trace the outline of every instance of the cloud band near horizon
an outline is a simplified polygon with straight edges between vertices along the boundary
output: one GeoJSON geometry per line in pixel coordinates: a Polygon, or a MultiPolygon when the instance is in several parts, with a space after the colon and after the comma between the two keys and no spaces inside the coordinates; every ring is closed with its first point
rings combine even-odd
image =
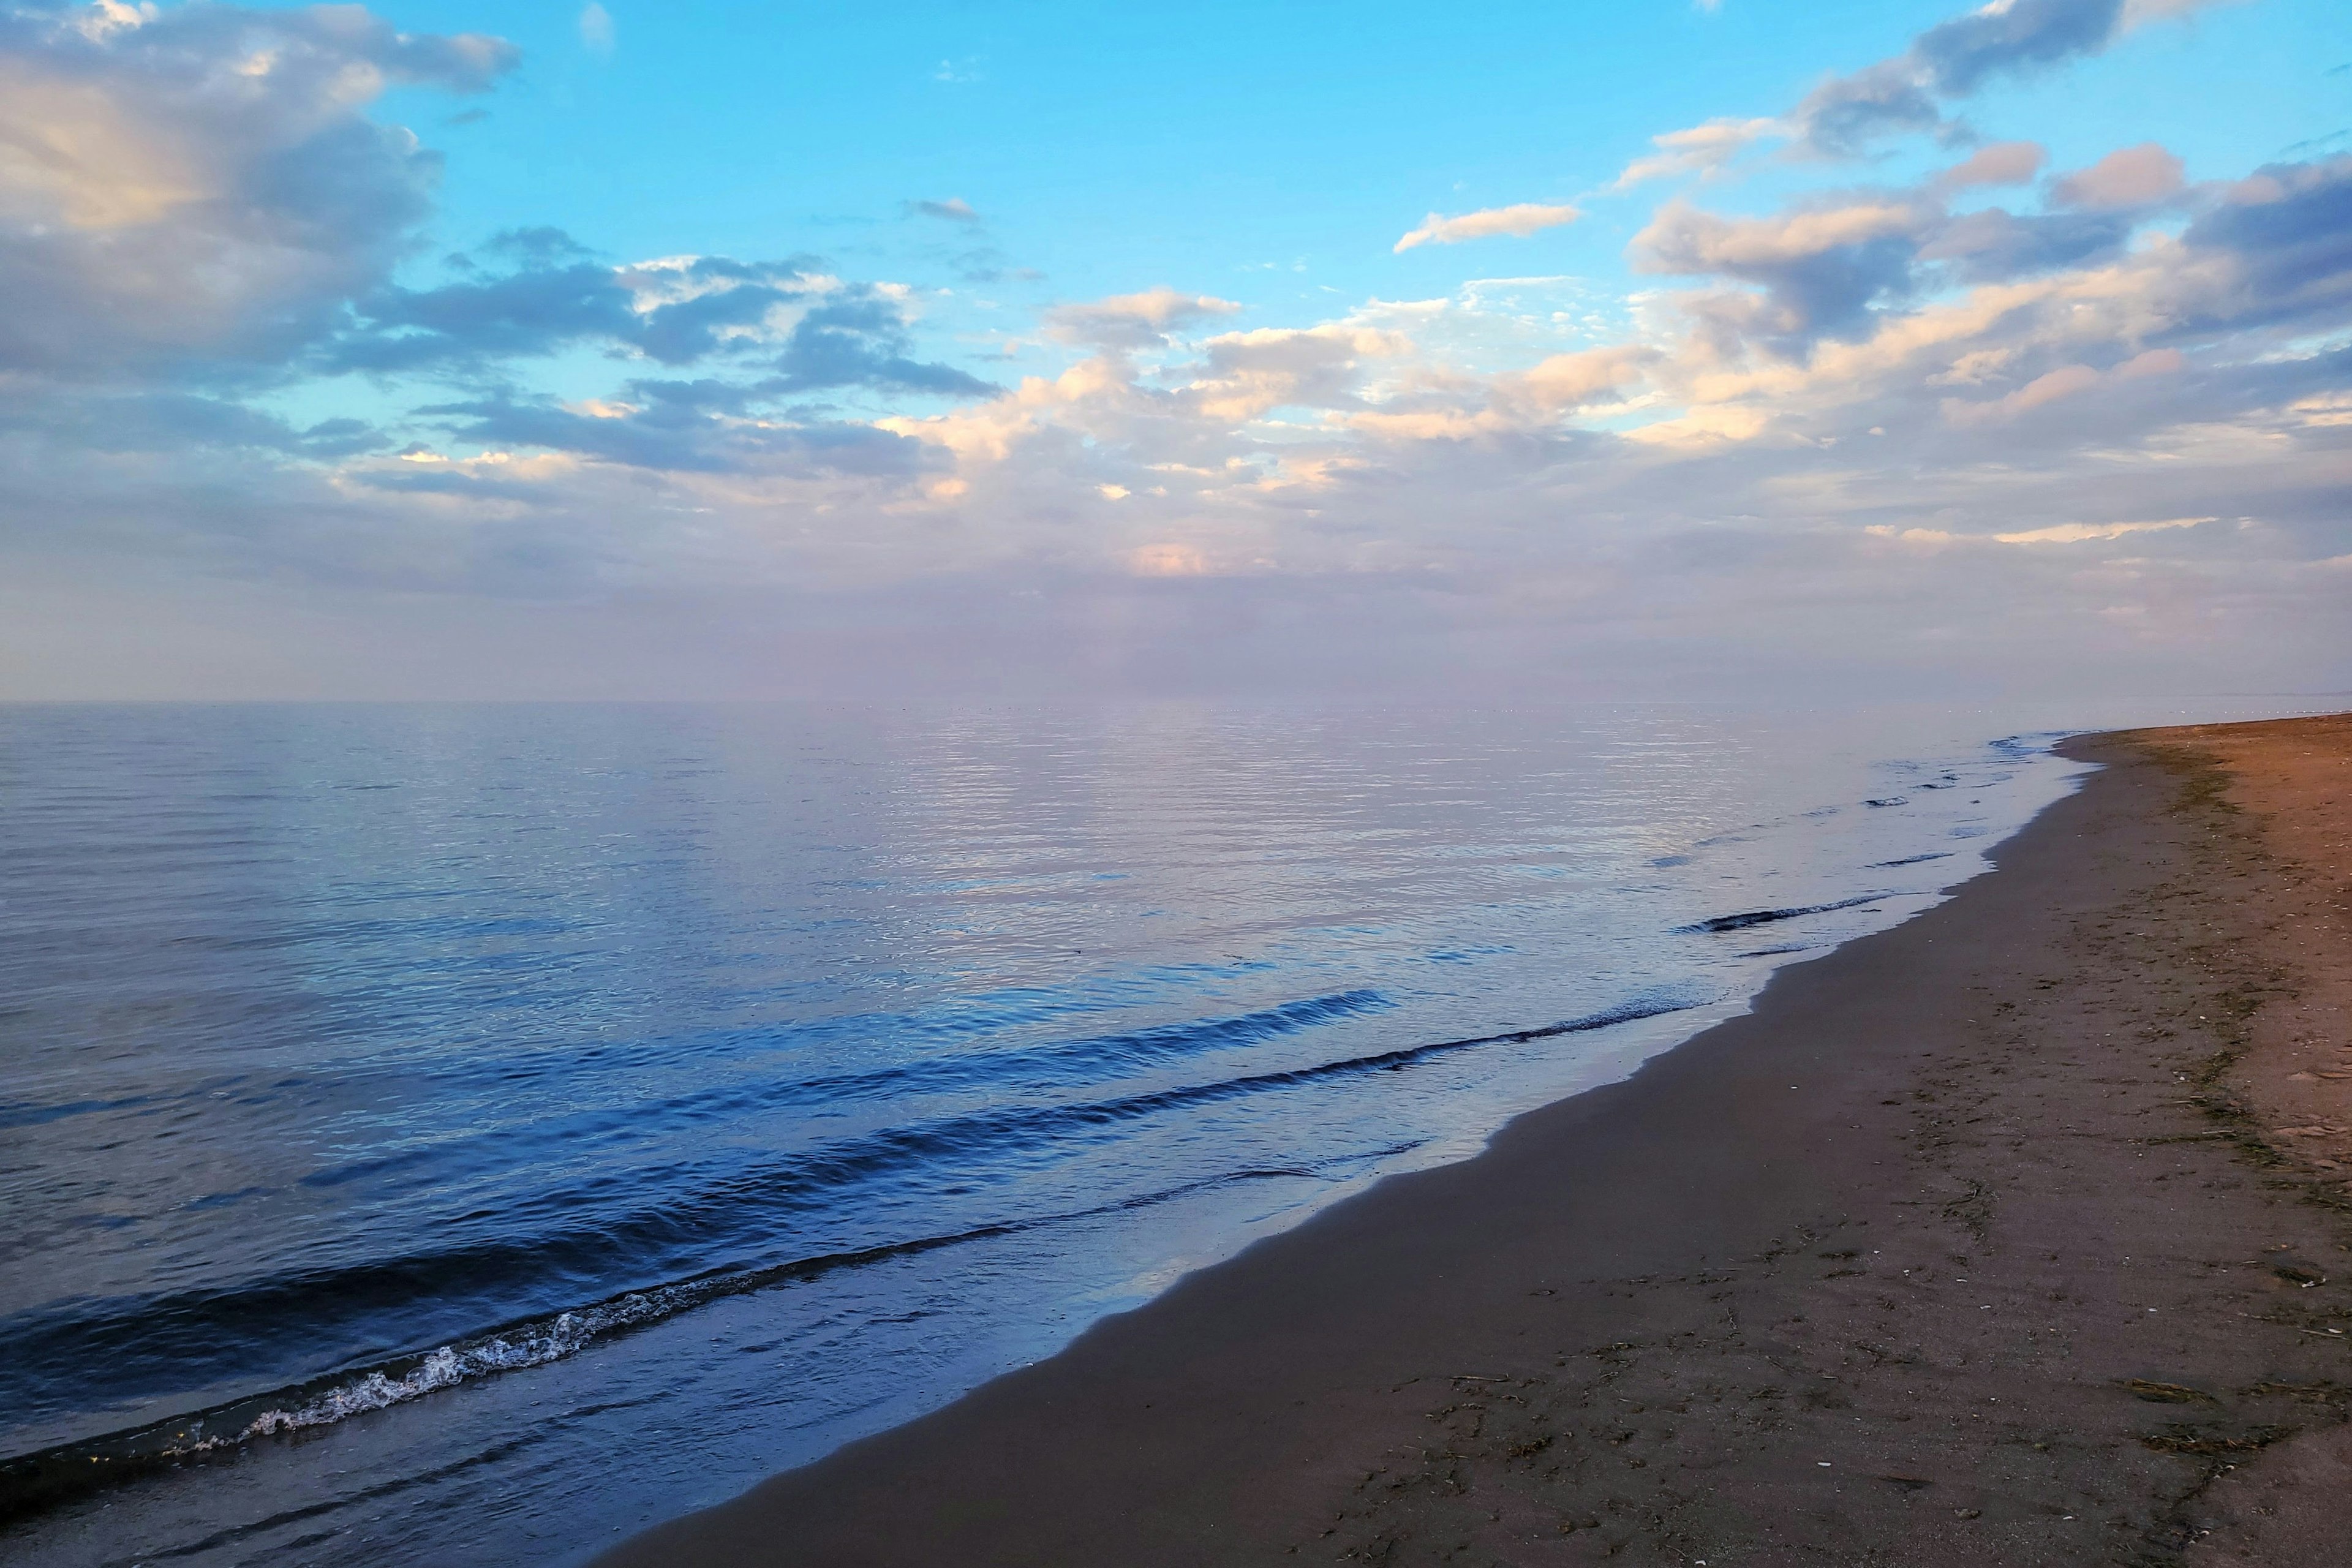
{"type": "MultiPolygon", "coordinates": [[[[479,96],[516,71],[519,51],[488,34],[411,35],[357,7],[29,5],[0,20],[0,487],[16,615],[0,641],[16,693],[161,690],[201,667],[221,690],[276,689],[337,664],[302,650],[380,626],[391,658],[433,662],[413,628],[442,616],[472,628],[449,646],[512,646],[535,620],[608,616],[615,649],[700,614],[743,618],[737,647],[788,612],[795,667],[762,675],[698,654],[714,688],[1075,679],[1109,689],[1339,674],[1352,646],[1366,670],[1521,670],[1697,682],[1804,667],[1850,679],[2026,679],[2054,662],[2151,682],[2199,668],[2343,668],[2352,560],[2352,155],[2322,151],[2203,179],[2144,135],[2055,172],[2041,142],[1975,138],[1908,183],[1855,183],[1851,164],[1767,211],[1703,200],[1750,149],[1776,138],[1843,158],[1892,139],[1955,142],[1948,109],[1990,83],[2057,73],[2193,7],[2020,0],[1938,24],[1891,61],[1829,80],[1786,113],[1663,133],[1617,187],[1685,180],[1628,227],[1635,285],[1596,327],[1563,305],[1496,304],[1579,287],[1569,279],[1474,279],[1421,300],[1365,299],[1303,320],[1175,280],[1053,303],[981,335],[936,328],[942,295],[820,255],[600,254],[554,226],[520,226],[463,251],[428,251],[440,159],[374,110],[394,88],[479,96]],[[110,616],[181,627],[177,654],[107,652],[89,627],[110,616]],[[903,623],[891,595],[931,616],[885,656],[866,628],[903,623]],[[247,634],[259,603],[283,616],[278,653],[247,634]],[[366,415],[325,412],[328,388],[368,388],[366,415]],[[238,628],[204,633],[209,603],[238,628]],[[342,605],[330,628],[299,606],[342,605]]],[[[1574,205],[1525,203],[1425,218],[1391,252],[1546,234],[1584,216],[1574,205]]],[[[901,197],[899,222],[940,247],[990,243],[969,202],[901,197]]],[[[580,679],[634,690],[625,659],[590,641],[580,679]]],[[[1004,270],[970,248],[944,252],[971,277],[1004,270]]]]}

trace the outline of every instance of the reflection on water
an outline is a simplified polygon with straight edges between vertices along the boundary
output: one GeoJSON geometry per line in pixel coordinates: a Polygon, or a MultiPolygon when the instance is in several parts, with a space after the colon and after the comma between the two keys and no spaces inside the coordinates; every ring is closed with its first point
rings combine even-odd
{"type": "Polygon", "coordinates": [[[1904,713],[1820,722],[1641,706],[1502,714],[1161,706],[1083,711],[636,708],[0,709],[0,1445],[16,1500],[96,1474],[115,1483],[46,1505],[0,1541],[48,1560],[555,1562],[928,1406],[1382,1173],[1467,1153],[1509,1113],[1606,1079],[1742,1002],[1776,962],[1921,909],[2072,772],[1976,713],[1904,713]]]}

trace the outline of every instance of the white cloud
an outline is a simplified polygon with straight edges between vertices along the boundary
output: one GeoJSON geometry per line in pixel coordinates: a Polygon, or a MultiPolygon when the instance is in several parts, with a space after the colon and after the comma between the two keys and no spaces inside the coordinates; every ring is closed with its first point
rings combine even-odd
{"type": "Polygon", "coordinates": [[[1911,233],[1919,226],[1918,212],[1906,203],[1874,202],[1758,218],[1727,219],[1680,202],[1670,203],[1634,239],[1632,247],[1646,269],[1694,273],[1748,270],[1805,259],[1835,248],[1911,233]]]}
{"type": "MultiPolygon", "coordinates": [[[[1637,268],[1689,280],[1627,296],[1591,279],[1485,279],[1438,296],[1292,313],[1163,285],[992,320],[988,342],[1025,343],[1015,384],[933,363],[969,321],[921,321],[910,289],[703,255],[614,265],[545,230],[521,230],[441,286],[393,289],[389,269],[422,232],[432,165],[412,139],[360,115],[391,80],[483,86],[504,58],[487,43],[310,31],[310,12],[240,12],[76,13],[87,70],[0,35],[0,680],[16,679],[26,613],[59,630],[37,668],[67,669],[72,628],[50,605],[109,603],[89,626],[134,620],[132,577],[259,625],[256,584],[326,603],[409,666],[350,658],[354,680],[513,681],[547,642],[516,631],[528,615],[576,617],[549,680],[567,691],[647,679],[632,647],[723,648],[680,663],[673,691],[761,679],[1036,683],[1387,681],[1566,669],[1596,682],[1771,680],[1801,666],[1903,687],[1909,672],[2218,682],[2268,668],[2352,671],[2341,594],[2351,388],[2337,344],[2352,328],[2352,274],[2338,215],[2352,160],[2280,163],[2237,182],[2191,186],[2152,143],[1953,216],[1953,193],[2026,186],[2043,174],[2038,144],[1995,142],[1901,191],[1828,179],[1779,208],[1663,204],[1632,242],[1637,268]],[[297,406],[334,325],[373,311],[395,430],[266,414],[236,391],[267,381],[272,407],[297,406]],[[535,395],[532,355],[585,343],[610,351],[606,380],[535,395]],[[353,151],[292,193],[257,175],[318,137],[353,151]],[[453,345],[452,386],[400,381],[396,362],[438,333],[453,345]],[[386,630],[428,600],[465,626],[409,638],[386,630]],[[231,86],[236,112],[197,113],[199,83],[231,86]],[[36,569],[62,577],[37,602],[14,586],[36,569]]],[[[2025,44],[1966,27],[1868,87],[1899,118],[1904,91],[2031,59],[2025,44]]],[[[1645,178],[1719,169],[1782,122],[1726,119],[1660,138],[1645,178]]],[[[1572,209],[1526,206],[1430,219],[1419,244],[1538,231],[1572,209]]],[[[903,209],[958,224],[979,216],[953,197],[903,209]]]]}
{"type": "Polygon", "coordinates": [[[1632,160],[1612,184],[1620,191],[1651,179],[1692,173],[1712,174],[1756,142],[1790,134],[1782,121],[1769,118],[1717,118],[1694,127],[1664,133],[1652,138],[1658,152],[1632,160]]]}
{"type": "Polygon", "coordinates": [[[1447,245],[1497,236],[1526,237],[1542,230],[1572,223],[1581,216],[1579,208],[1563,205],[1517,204],[1449,217],[1432,212],[1421,226],[1402,237],[1391,248],[1396,254],[1430,243],[1447,245]]]}
{"type": "Polygon", "coordinates": [[[1983,425],[2012,420],[2021,415],[2078,394],[2099,384],[2099,373],[2087,365],[2070,364],[2050,371],[2001,398],[1972,404],[1949,399],[1944,405],[1947,417],[1955,425],[1983,425]]]}
{"type": "Polygon", "coordinates": [[[1341,324],[1306,329],[1267,329],[1215,336],[1202,343],[1202,374],[1185,385],[1185,393],[1203,416],[1238,424],[1282,407],[1348,408],[1360,405],[1360,379],[1368,363],[1402,357],[1412,353],[1412,341],[1401,333],[1341,324]]]}
{"type": "Polygon", "coordinates": [[[2242,4],[2245,0],[2125,0],[2120,15],[2119,25],[2122,30],[2128,31],[2152,22],[2183,16],[2199,10],[2217,5],[2242,4]]]}
{"type": "Polygon", "coordinates": [[[205,357],[282,359],[320,331],[344,299],[386,274],[425,215],[438,163],[406,130],[373,123],[363,112],[392,84],[413,84],[467,93],[487,89],[519,57],[498,38],[402,34],[358,6],[259,12],[222,5],[135,12],[125,6],[7,16],[0,31],[0,369],[94,372],[205,357]]]}
{"type": "Polygon", "coordinates": [[[2217,515],[2148,521],[2095,523],[2069,522],[2026,530],[1977,534],[1936,528],[1871,525],[1863,531],[1870,537],[1931,548],[1987,544],[2021,545],[2074,544],[2109,542],[2138,534],[2182,530],[2221,521],[2217,515]]]}
{"type": "Polygon", "coordinates": [[[610,56],[615,46],[615,23],[610,12],[597,0],[590,0],[578,15],[577,28],[583,46],[593,53],[610,56]]]}
{"type": "Polygon", "coordinates": [[[1206,553],[1192,545],[1176,542],[1163,542],[1139,547],[1129,557],[1133,570],[1139,575],[1153,577],[1175,577],[1205,575],[1212,569],[1206,553]]]}
{"type": "Polygon", "coordinates": [[[2068,543],[2114,540],[2135,534],[2186,529],[2220,521],[2215,515],[2152,521],[2098,523],[2069,523],[2021,531],[1998,533],[1991,536],[2000,542],[2009,544],[2068,543]]]}
{"type": "Polygon", "coordinates": [[[961,197],[952,197],[943,200],[918,200],[908,204],[911,211],[916,214],[963,224],[975,224],[981,221],[980,215],[961,197]]]}
{"type": "Polygon", "coordinates": [[[1113,296],[1091,302],[1054,307],[1045,314],[1048,333],[1061,341],[1118,347],[1140,347],[1164,341],[1167,333],[1205,320],[1235,313],[1243,308],[1238,303],[1212,296],[1188,293],[1162,285],[1139,292],[1113,296]]]}

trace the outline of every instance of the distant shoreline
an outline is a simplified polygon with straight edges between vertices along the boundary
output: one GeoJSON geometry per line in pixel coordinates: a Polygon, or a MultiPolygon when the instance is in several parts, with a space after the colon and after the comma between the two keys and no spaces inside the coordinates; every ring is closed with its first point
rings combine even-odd
{"type": "Polygon", "coordinates": [[[2352,1472],[2352,1073],[2339,997],[2348,981],[2342,787],[2352,725],[2340,717],[2084,737],[2064,750],[2105,766],[1995,853],[1997,868],[1935,910],[1777,974],[1754,1007],[1612,1084],[1519,1118],[1475,1161],[1391,1179],[936,1413],[617,1547],[601,1563],[1143,1563],[1495,1561],[2041,1563],[2344,1560],[2352,1528],[2329,1503],[2352,1472]]]}

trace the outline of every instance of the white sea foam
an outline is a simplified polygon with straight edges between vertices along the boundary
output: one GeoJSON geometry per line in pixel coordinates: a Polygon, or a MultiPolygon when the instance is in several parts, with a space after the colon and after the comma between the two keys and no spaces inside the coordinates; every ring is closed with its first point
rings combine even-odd
{"type": "Polygon", "coordinates": [[[290,1408],[272,1408],[257,1415],[234,1436],[212,1437],[186,1446],[186,1451],[207,1451],[263,1436],[324,1426],[415,1399],[477,1377],[544,1364],[572,1354],[601,1335],[665,1315],[688,1303],[671,1299],[683,1292],[675,1289],[630,1295],[582,1310],[563,1312],[544,1325],[436,1348],[398,1378],[374,1369],[290,1408]]]}

